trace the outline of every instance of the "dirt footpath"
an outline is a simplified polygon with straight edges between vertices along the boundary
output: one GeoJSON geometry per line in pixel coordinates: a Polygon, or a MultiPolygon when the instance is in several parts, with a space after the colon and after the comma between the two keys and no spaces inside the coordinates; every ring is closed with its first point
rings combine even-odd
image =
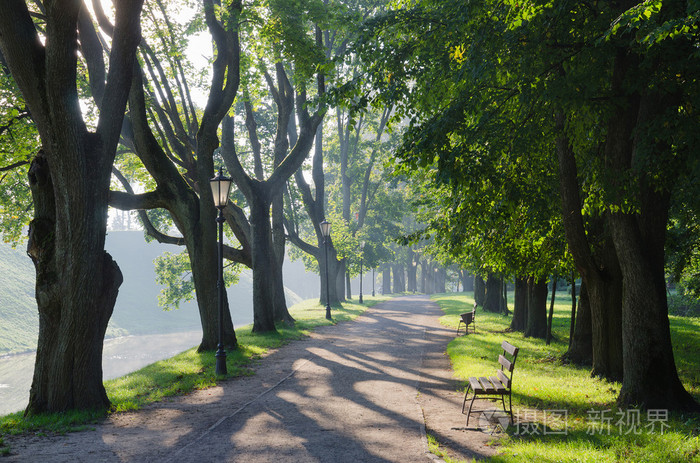
{"type": "Polygon", "coordinates": [[[318,329],[308,338],[294,342],[274,352],[259,362],[253,376],[228,380],[213,388],[155,404],[136,412],[113,415],[92,430],[60,436],[6,437],[12,452],[2,462],[347,462],[404,462],[441,461],[428,451],[426,432],[434,436],[452,458],[467,460],[492,455],[497,449],[488,442],[493,438],[490,433],[465,429],[465,417],[460,413],[462,400],[444,348],[456,333],[438,324],[442,311],[425,296],[398,297],[371,308],[354,322],[318,329]]]}

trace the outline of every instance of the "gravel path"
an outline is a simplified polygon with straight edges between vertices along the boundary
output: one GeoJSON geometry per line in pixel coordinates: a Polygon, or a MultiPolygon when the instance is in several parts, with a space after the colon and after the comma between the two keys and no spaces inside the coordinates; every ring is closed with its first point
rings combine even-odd
{"type": "Polygon", "coordinates": [[[309,337],[280,348],[260,361],[253,376],[226,380],[216,387],[148,406],[140,411],[113,415],[92,430],[60,436],[26,436],[5,438],[13,453],[2,462],[216,462],[402,462],[441,461],[428,451],[426,432],[436,437],[450,457],[458,459],[484,458],[497,450],[489,442],[493,436],[475,429],[465,430],[458,383],[453,377],[449,360],[444,351],[455,332],[437,323],[442,311],[425,296],[397,297],[371,308],[356,321],[318,329],[309,337]]]}

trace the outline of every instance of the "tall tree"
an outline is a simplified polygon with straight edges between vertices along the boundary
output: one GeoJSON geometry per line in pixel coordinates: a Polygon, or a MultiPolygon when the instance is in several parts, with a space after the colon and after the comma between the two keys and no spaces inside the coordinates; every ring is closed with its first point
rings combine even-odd
{"type": "Polygon", "coordinates": [[[0,20],[0,49],[32,115],[41,139],[42,149],[32,162],[30,181],[35,207],[34,218],[30,225],[28,250],[37,271],[36,291],[40,322],[37,355],[27,414],[74,409],[107,409],[109,402],[102,381],[102,343],[122,279],[118,266],[104,250],[110,178],[128,95],[136,50],[140,37],[141,0],[126,0],[115,7],[116,18],[108,73],[103,76],[105,92],[99,102],[99,118],[94,129],[89,129],[81,112],[77,85],[78,67],[79,22],[86,11],[81,1],[45,2],[45,10],[31,12],[24,1],[12,0],[5,3],[0,20]]]}
{"type": "MultiPolygon", "coordinates": [[[[156,228],[144,213],[140,213],[148,233],[160,241],[186,246],[199,310],[203,334],[199,350],[215,350],[218,341],[217,292],[212,282],[216,280],[216,213],[208,183],[214,172],[214,152],[219,147],[218,127],[231,106],[238,92],[240,76],[239,20],[242,8],[240,2],[234,1],[227,3],[224,10],[218,10],[210,0],[204,0],[205,25],[212,37],[214,56],[211,81],[206,105],[200,117],[195,110],[187,84],[187,76],[182,73],[183,62],[174,58],[168,64],[171,72],[178,76],[176,89],[172,89],[165,73],[166,67],[146,41],[141,40],[141,57],[148,73],[148,80],[141,66],[137,66],[129,99],[130,112],[122,134],[123,144],[138,156],[155,186],[152,191],[135,195],[123,176],[118,175],[127,191],[112,191],[109,204],[118,209],[166,209],[183,238],[168,236],[156,228]],[[149,87],[159,94],[160,100],[147,94],[149,87]]],[[[226,247],[225,256],[250,266],[250,250],[245,248],[249,238],[241,209],[230,203],[224,212],[243,246],[239,251],[226,247]]],[[[225,309],[223,342],[226,347],[235,347],[237,342],[229,311],[225,309]]],[[[95,7],[102,29],[109,31],[111,26],[99,7],[95,7]]],[[[168,28],[158,36],[174,40],[167,32],[175,27],[168,21],[167,12],[163,11],[163,20],[168,28]]],[[[162,52],[172,51],[173,43],[166,43],[162,52]]],[[[99,54],[92,65],[95,70],[99,68],[99,54]]],[[[91,82],[94,94],[99,94],[99,89],[91,82]]],[[[148,10],[151,15],[155,15],[152,4],[148,10]]]]}

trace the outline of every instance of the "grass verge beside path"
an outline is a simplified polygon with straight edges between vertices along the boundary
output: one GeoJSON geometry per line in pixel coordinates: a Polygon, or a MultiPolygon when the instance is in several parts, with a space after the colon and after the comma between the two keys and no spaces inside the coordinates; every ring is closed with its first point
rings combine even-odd
{"type": "MultiPolygon", "coordinates": [[[[183,395],[195,390],[214,386],[223,379],[252,374],[251,363],[262,357],[270,350],[306,336],[316,327],[353,320],[370,307],[391,297],[387,296],[365,297],[363,305],[351,302],[332,307],[333,322],[325,320],[325,306],[320,305],[317,300],[307,300],[293,306],[289,310],[296,321],[295,326],[278,325],[278,333],[252,333],[252,325],[237,328],[236,333],[239,346],[237,350],[227,352],[227,365],[228,375],[224,378],[215,376],[215,352],[198,353],[194,347],[171,358],[156,362],[130,374],[105,382],[105,387],[113,408],[111,412],[134,410],[169,397],[183,395]]],[[[92,412],[77,412],[55,413],[24,417],[22,411],[0,417],[0,456],[10,451],[3,442],[2,434],[18,434],[26,432],[50,433],[62,433],[81,430],[97,422],[104,417],[104,413],[92,412]]]]}
{"type": "MultiPolygon", "coordinates": [[[[520,348],[513,377],[513,404],[516,425],[508,428],[506,437],[501,440],[501,452],[489,461],[499,462],[700,462],[700,417],[696,415],[668,414],[664,411],[617,410],[615,403],[621,384],[590,377],[590,368],[564,364],[559,359],[568,347],[570,301],[560,298],[561,304],[555,303],[553,326],[554,339],[548,347],[543,340],[524,337],[522,333],[507,331],[511,318],[477,309],[476,333],[457,337],[447,346],[456,376],[465,380],[471,376],[491,375],[498,367],[497,361],[502,341],[507,340],[520,348]]],[[[700,319],[670,316],[675,358],[681,380],[688,391],[700,402],[700,319]]],[[[432,295],[445,313],[439,322],[456,330],[459,322],[459,314],[468,311],[473,305],[472,293],[432,295]]]]}

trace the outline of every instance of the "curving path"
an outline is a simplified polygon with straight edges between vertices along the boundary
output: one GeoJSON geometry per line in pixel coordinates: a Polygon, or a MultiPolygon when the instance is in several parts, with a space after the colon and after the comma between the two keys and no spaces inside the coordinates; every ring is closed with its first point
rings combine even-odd
{"type": "Polygon", "coordinates": [[[397,297],[372,308],[354,322],[318,329],[309,338],[289,344],[266,357],[257,365],[253,376],[228,380],[217,387],[149,406],[137,412],[114,415],[93,430],[52,437],[6,437],[13,453],[2,462],[35,461],[68,462],[297,462],[404,462],[439,461],[427,448],[426,431],[435,436],[454,459],[481,458],[494,454],[495,448],[488,444],[490,436],[477,430],[465,430],[457,381],[452,378],[449,360],[444,353],[447,344],[455,335],[454,331],[438,324],[442,311],[425,296],[397,297]]]}

